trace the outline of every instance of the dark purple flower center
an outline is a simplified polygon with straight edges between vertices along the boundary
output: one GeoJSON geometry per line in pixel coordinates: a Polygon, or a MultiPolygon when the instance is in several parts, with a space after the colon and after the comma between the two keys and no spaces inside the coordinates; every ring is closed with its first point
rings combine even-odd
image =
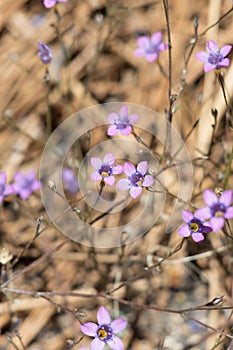
{"type": "Polygon", "coordinates": [[[112,166],[111,166],[108,164],[103,164],[98,171],[100,175],[104,178],[112,175],[112,166]]]}
{"type": "Polygon", "coordinates": [[[157,53],[159,51],[158,48],[158,43],[157,45],[153,44],[152,45],[151,41],[149,45],[145,47],[145,50],[146,54],[150,54],[157,53]]]}
{"type": "Polygon", "coordinates": [[[141,187],[144,179],[144,177],[141,173],[137,172],[135,172],[135,173],[131,175],[129,179],[130,179],[131,184],[135,187],[141,187]]]}
{"type": "Polygon", "coordinates": [[[218,66],[217,65],[222,62],[223,58],[221,54],[218,52],[213,52],[209,54],[208,61],[210,64],[218,66]]]}
{"type": "Polygon", "coordinates": [[[226,208],[224,204],[220,203],[217,203],[213,205],[212,204],[211,209],[210,207],[212,217],[220,217],[224,216],[225,212],[226,212],[226,208]]]}
{"type": "Polygon", "coordinates": [[[203,232],[203,224],[201,220],[195,218],[191,220],[188,225],[189,225],[189,230],[190,228],[191,233],[202,232],[203,232]]]}
{"type": "Polygon", "coordinates": [[[119,116],[118,121],[114,124],[116,124],[117,129],[121,130],[126,128],[129,124],[130,125],[129,119],[128,116],[119,116]]]}
{"type": "Polygon", "coordinates": [[[4,184],[0,184],[0,195],[3,195],[4,194],[5,188],[6,186],[4,184]]]}
{"type": "Polygon", "coordinates": [[[99,339],[103,341],[107,341],[111,339],[112,339],[113,333],[113,331],[110,325],[102,325],[98,328],[97,333],[97,335],[99,339]]]}

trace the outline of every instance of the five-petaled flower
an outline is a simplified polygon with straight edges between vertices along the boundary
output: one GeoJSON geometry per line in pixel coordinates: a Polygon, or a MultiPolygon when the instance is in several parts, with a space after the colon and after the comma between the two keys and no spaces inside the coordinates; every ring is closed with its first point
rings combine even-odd
{"type": "Polygon", "coordinates": [[[95,338],[91,343],[90,350],[103,350],[106,344],[111,348],[109,349],[118,350],[124,350],[124,345],[121,339],[114,334],[120,332],[125,329],[127,325],[127,321],[125,319],[119,318],[116,319],[111,322],[110,315],[107,309],[103,306],[99,308],[97,314],[97,318],[98,324],[91,322],[87,322],[80,326],[82,332],[87,335],[95,338]]]}
{"type": "Polygon", "coordinates": [[[52,49],[47,45],[41,42],[38,42],[38,50],[39,48],[38,54],[40,58],[42,63],[45,65],[47,65],[51,63],[52,57],[52,49]]]}
{"type": "Polygon", "coordinates": [[[128,115],[128,107],[124,105],[124,106],[121,107],[120,111],[120,115],[119,115],[115,112],[112,113],[108,115],[108,120],[110,124],[112,124],[108,129],[107,134],[110,136],[114,136],[118,134],[120,131],[121,135],[126,136],[130,135],[133,129],[132,124],[136,122],[139,118],[137,114],[128,115]]]}
{"type": "Polygon", "coordinates": [[[148,163],[147,161],[143,161],[139,163],[138,164],[136,168],[135,167],[132,163],[126,162],[123,167],[123,171],[127,176],[127,178],[121,179],[118,181],[117,185],[117,189],[124,191],[125,190],[130,190],[130,194],[132,198],[136,198],[141,194],[143,186],[144,187],[146,188],[150,186],[154,183],[154,178],[150,175],[146,175],[146,174],[148,167],[148,163]]]}
{"type": "Polygon", "coordinates": [[[69,0],[43,0],[43,3],[46,8],[51,8],[55,6],[58,2],[66,2],[69,0]]]}
{"type": "Polygon", "coordinates": [[[68,168],[64,168],[62,172],[62,178],[64,186],[64,189],[68,192],[72,194],[76,194],[78,192],[79,188],[78,181],[72,169],[68,168]]]}
{"type": "Polygon", "coordinates": [[[5,197],[14,193],[14,189],[12,185],[10,185],[6,184],[7,180],[7,177],[5,172],[1,172],[0,175],[0,203],[2,203],[5,197]]]}
{"type": "Polygon", "coordinates": [[[216,41],[211,40],[209,42],[208,40],[206,47],[208,52],[203,52],[203,51],[196,53],[196,58],[200,61],[205,63],[204,67],[204,71],[207,72],[211,70],[218,70],[225,66],[225,67],[229,66],[230,62],[230,58],[224,58],[228,55],[232,48],[232,45],[227,45],[223,46],[219,51],[216,41]]]}
{"type": "Polygon", "coordinates": [[[147,36],[142,36],[138,37],[137,42],[137,43],[139,47],[135,50],[134,55],[138,57],[145,56],[146,60],[149,62],[153,62],[157,60],[160,52],[165,50],[169,47],[168,46],[163,40],[163,36],[161,31],[154,33],[151,37],[147,36]]]}
{"type": "Polygon", "coordinates": [[[199,208],[196,212],[200,219],[205,220],[210,220],[210,224],[212,228],[215,232],[223,228],[225,219],[229,219],[233,218],[233,206],[231,206],[232,200],[233,195],[232,190],[227,190],[222,193],[219,198],[214,191],[208,189],[204,191],[203,196],[204,200],[208,207],[199,208]]]}
{"type": "Polygon", "coordinates": [[[204,240],[204,236],[203,233],[208,233],[212,231],[212,227],[207,223],[201,220],[198,214],[195,211],[194,216],[190,211],[184,210],[182,212],[182,217],[183,221],[187,224],[181,226],[178,230],[178,234],[183,237],[187,237],[191,236],[194,241],[197,242],[204,240]]]}
{"type": "Polygon", "coordinates": [[[40,187],[40,182],[36,177],[36,173],[34,170],[30,170],[26,173],[23,173],[19,171],[16,172],[14,176],[14,180],[13,187],[16,194],[18,194],[21,199],[25,200],[29,198],[32,192],[36,191],[41,188],[40,187]]]}
{"type": "Polygon", "coordinates": [[[121,174],[122,170],[122,166],[120,165],[115,165],[114,167],[115,159],[112,153],[108,153],[104,156],[103,161],[99,158],[97,157],[93,157],[91,158],[91,162],[92,166],[96,169],[91,175],[91,180],[96,181],[103,181],[110,186],[112,186],[113,185],[115,181],[115,177],[112,175],[121,174]]]}

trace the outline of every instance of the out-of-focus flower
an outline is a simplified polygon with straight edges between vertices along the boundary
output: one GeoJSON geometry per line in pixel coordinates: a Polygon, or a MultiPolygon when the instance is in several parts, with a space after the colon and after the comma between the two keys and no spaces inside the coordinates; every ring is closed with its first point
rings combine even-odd
{"type": "Polygon", "coordinates": [[[7,177],[5,172],[1,172],[0,175],[0,204],[2,203],[5,197],[14,193],[15,192],[13,186],[11,185],[6,184],[7,180],[7,177]]]}
{"type": "Polygon", "coordinates": [[[107,344],[112,350],[124,350],[124,345],[121,339],[115,335],[115,334],[120,332],[125,329],[127,325],[127,321],[125,319],[119,318],[116,319],[111,322],[110,315],[107,309],[101,306],[97,313],[97,318],[98,324],[91,322],[85,323],[79,327],[83,333],[87,335],[95,338],[91,343],[90,350],[103,350],[107,344]]]}
{"type": "Polygon", "coordinates": [[[205,190],[203,194],[204,200],[208,207],[199,208],[196,212],[199,218],[203,220],[210,220],[210,224],[212,228],[215,232],[223,228],[225,219],[229,219],[233,218],[233,206],[231,206],[232,200],[233,195],[232,190],[225,190],[219,198],[214,191],[210,190],[205,190]]]}
{"type": "Polygon", "coordinates": [[[227,45],[223,46],[219,51],[218,46],[215,41],[211,40],[209,41],[208,41],[206,46],[207,52],[203,52],[203,51],[196,53],[196,58],[200,61],[205,63],[204,66],[204,71],[207,72],[211,70],[218,70],[222,68],[220,67],[225,67],[229,66],[230,62],[230,58],[225,58],[229,53],[231,51],[232,47],[231,45],[227,45]]]}
{"type": "Polygon", "coordinates": [[[52,57],[52,49],[47,45],[41,42],[38,42],[38,50],[39,48],[38,54],[40,58],[42,63],[45,65],[47,65],[51,63],[52,57]]]}
{"type": "Polygon", "coordinates": [[[123,167],[123,171],[127,176],[127,178],[121,179],[118,181],[117,185],[117,189],[124,191],[125,190],[130,190],[130,194],[132,198],[136,198],[141,194],[143,186],[144,187],[146,188],[150,186],[154,183],[154,178],[150,175],[146,175],[146,174],[148,167],[148,163],[147,161],[143,161],[138,164],[136,169],[135,167],[132,163],[126,162],[123,167]]]}
{"type": "Polygon", "coordinates": [[[147,36],[142,36],[138,37],[137,42],[139,48],[136,49],[134,53],[135,56],[140,57],[145,56],[146,60],[151,63],[157,60],[160,52],[165,50],[169,47],[168,46],[163,40],[163,36],[161,31],[154,33],[151,37],[147,36]]]}
{"type": "Polygon", "coordinates": [[[70,193],[72,194],[76,194],[78,192],[79,188],[78,181],[74,173],[71,169],[67,168],[64,168],[62,172],[62,178],[64,185],[65,190],[70,193]]]}
{"type": "Polygon", "coordinates": [[[104,156],[103,161],[99,158],[97,157],[93,157],[91,158],[91,162],[92,166],[96,169],[91,175],[91,180],[96,181],[103,181],[110,186],[112,186],[113,185],[115,181],[115,177],[112,175],[121,174],[122,170],[122,166],[118,165],[114,166],[115,161],[114,157],[112,153],[108,153],[104,156]]]}
{"type": "Polygon", "coordinates": [[[203,221],[199,218],[198,213],[194,213],[194,215],[189,211],[183,210],[182,213],[182,217],[183,221],[187,224],[181,226],[178,230],[178,234],[183,237],[187,237],[191,236],[194,241],[197,242],[204,240],[204,236],[203,233],[208,233],[212,231],[212,227],[207,223],[203,221]]]}
{"type": "Polygon", "coordinates": [[[25,200],[29,198],[32,193],[32,192],[36,191],[41,188],[40,187],[40,182],[36,177],[36,173],[34,170],[30,170],[26,173],[23,173],[19,171],[16,172],[14,176],[14,180],[13,187],[16,194],[18,194],[21,199],[25,200]]]}
{"type": "Polygon", "coordinates": [[[107,134],[110,136],[114,136],[118,134],[120,131],[121,135],[126,136],[130,135],[133,129],[132,124],[136,122],[139,118],[137,114],[128,115],[128,107],[126,106],[122,106],[120,110],[120,115],[119,115],[115,112],[112,113],[108,115],[108,120],[110,124],[112,124],[108,129],[107,134]]]}
{"type": "Polygon", "coordinates": [[[7,250],[4,246],[0,251],[0,264],[5,265],[6,265],[13,259],[13,255],[9,253],[8,248],[7,250]]]}
{"type": "Polygon", "coordinates": [[[46,8],[51,8],[55,6],[58,2],[66,2],[69,0],[43,0],[43,3],[46,8]]]}

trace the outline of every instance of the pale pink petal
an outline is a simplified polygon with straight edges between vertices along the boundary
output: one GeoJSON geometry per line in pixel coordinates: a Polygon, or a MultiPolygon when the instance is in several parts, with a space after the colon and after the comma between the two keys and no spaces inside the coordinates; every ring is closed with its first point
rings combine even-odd
{"type": "Polygon", "coordinates": [[[111,319],[110,320],[110,315],[108,311],[105,307],[101,306],[98,311],[97,314],[97,320],[99,325],[108,324],[110,323],[111,319]]]}
{"type": "Polygon", "coordinates": [[[228,58],[226,58],[222,60],[219,64],[219,66],[221,66],[228,67],[230,64],[230,59],[228,58]]]}
{"type": "Polygon", "coordinates": [[[103,350],[105,346],[105,342],[104,342],[97,338],[96,338],[91,342],[90,346],[90,350],[103,350]]]}
{"type": "Polygon", "coordinates": [[[108,163],[109,165],[113,165],[115,161],[114,156],[112,153],[108,153],[104,156],[103,161],[104,163],[108,163]]]}
{"type": "Polygon", "coordinates": [[[210,223],[214,232],[216,232],[221,229],[223,228],[224,224],[224,218],[222,217],[213,217],[215,218],[211,218],[210,223]]]}
{"type": "Polygon", "coordinates": [[[108,341],[107,342],[107,343],[110,348],[110,349],[115,350],[124,350],[124,345],[121,339],[116,336],[113,335],[112,339],[108,341]]]}
{"type": "Polygon", "coordinates": [[[158,45],[162,40],[162,36],[163,38],[162,32],[158,32],[154,33],[151,37],[151,41],[153,44],[154,45],[158,45]]]}
{"type": "Polygon", "coordinates": [[[210,40],[209,42],[208,40],[206,47],[209,52],[212,51],[217,52],[218,50],[218,46],[216,42],[212,40],[210,40]]]}
{"type": "Polygon", "coordinates": [[[219,202],[225,205],[225,206],[229,206],[232,202],[232,190],[227,190],[225,191],[224,191],[219,199],[219,202]]]}
{"type": "Polygon", "coordinates": [[[136,170],[133,164],[128,162],[126,162],[123,167],[123,169],[124,173],[128,176],[130,176],[136,172],[136,170]]]}
{"type": "Polygon", "coordinates": [[[230,45],[227,45],[223,46],[220,50],[220,54],[224,57],[228,55],[232,49],[232,46],[230,45]]]}
{"type": "Polygon", "coordinates": [[[204,235],[202,233],[198,232],[194,233],[192,233],[192,239],[196,242],[198,243],[199,242],[204,240],[204,235]]]}
{"type": "Polygon", "coordinates": [[[212,206],[214,204],[218,203],[218,198],[215,192],[211,190],[205,190],[203,194],[203,197],[205,202],[208,206],[212,206]]]}
{"type": "Polygon", "coordinates": [[[150,38],[147,36],[142,36],[137,39],[137,43],[140,48],[148,47],[150,44],[150,38]]]}
{"type": "Polygon", "coordinates": [[[36,191],[40,189],[41,188],[41,184],[40,181],[35,179],[31,187],[32,192],[33,191],[36,191]]]}
{"type": "Polygon", "coordinates": [[[131,134],[132,130],[132,128],[129,124],[126,128],[120,130],[120,131],[123,136],[127,136],[131,134]]]}
{"type": "Polygon", "coordinates": [[[202,52],[197,52],[195,55],[198,60],[202,62],[207,62],[208,60],[209,55],[205,52],[201,51],[202,52]]]}
{"type": "Polygon", "coordinates": [[[233,217],[233,207],[231,206],[232,207],[228,207],[226,212],[224,216],[226,219],[232,219],[233,217]]]}
{"type": "Polygon", "coordinates": [[[57,1],[55,0],[43,0],[44,6],[47,8],[51,8],[55,6],[57,1]]]}
{"type": "Polygon", "coordinates": [[[121,174],[123,170],[123,167],[121,165],[117,165],[113,167],[112,172],[114,174],[121,174]]]}
{"type": "Polygon", "coordinates": [[[145,174],[148,168],[148,163],[147,161],[143,161],[139,163],[138,163],[137,167],[137,171],[141,173],[142,175],[146,175],[145,174]]]}
{"type": "Polygon", "coordinates": [[[131,187],[130,189],[130,193],[131,197],[135,199],[136,197],[137,199],[138,195],[139,197],[142,191],[142,187],[131,187]]]}
{"type": "Polygon", "coordinates": [[[116,125],[112,125],[108,128],[107,135],[110,136],[114,136],[118,134],[119,132],[119,130],[118,130],[116,125]]]}
{"type": "Polygon", "coordinates": [[[210,63],[206,62],[208,63],[205,63],[204,67],[204,71],[207,72],[212,71],[210,70],[215,70],[216,69],[216,65],[214,65],[210,63]]]}
{"type": "Polygon", "coordinates": [[[136,114],[133,114],[129,116],[129,122],[132,124],[136,122],[139,118],[140,117],[136,114]]]}
{"type": "Polygon", "coordinates": [[[152,54],[147,53],[146,56],[145,55],[147,61],[151,63],[155,61],[156,59],[157,61],[158,55],[157,53],[150,53],[152,54]]]}
{"type": "Polygon", "coordinates": [[[122,191],[128,190],[130,187],[130,181],[127,179],[122,179],[120,180],[119,180],[116,187],[118,187],[116,188],[122,191]]]}
{"type": "Polygon", "coordinates": [[[160,50],[158,51],[163,51],[167,49],[168,49],[169,45],[168,47],[168,44],[167,44],[163,42],[164,43],[159,44],[158,49],[160,50]]]}
{"type": "Polygon", "coordinates": [[[140,48],[136,49],[134,52],[134,56],[139,57],[145,56],[145,50],[140,48]]]}
{"type": "Polygon", "coordinates": [[[6,173],[5,172],[1,172],[0,175],[0,184],[5,185],[6,183],[6,173]]]}
{"type": "Polygon", "coordinates": [[[190,211],[186,210],[182,210],[182,218],[184,222],[188,223],[192,220],[194,216],[193,215],[190,211]]]}
{"type": "Polygon", "coordinates": [[[93,167],[97,170],[100,168],[103,163],[101,159],[97,157],[91,157],[91,163],[93,167]]]}
{"type": "Polygon", "coordinates": [[[25,199],[24,200],[29,198],[31,194],[31,190],[29,189],[30,190],[26,189],[23,189],[23,191],[20,187],[20,192],[18,194],[21,199],[25,199]]]}
{"type": "Polygon", "coordinates": [[[112,321],[111,325],[113,332],[113,333],[117,333],[120,332],[125,329],[127,325],[127,321],[125,319],[119,318],[112,321]]]}
{"type": "Polygon", "coordinates": [[[143,181],[142,186],[144,187],[148,187],[152,185],[153,185],[154,181],[154,180],[153,176],[149,175],[146,175],[143,181]]]}
{"type": "Polygon", "coordinates": [[[211,218],[211,212],[209,207],[204,207],[202,208],[201,208],[195,211],[195,217],[201,220],[207,220],[211,218]]]}
{"type": "Polygon", "coordinates": [[[178,234],[183,237],[189,237],[191,233],[190,232],[189,227],[186,223],[185,225],[182,225],[178,230],[178,234]]]}
{"type": "Polygon", "coordinates": [[[124,105],[123,105],[120,110],[120,115],[121,117],[125,117],[128,116],[128,107],[124,105]]]}
{"type": "Polygon", "coordinates": [[[4,192],[4,196],[7,196],[13,194],[15,192],[14,187],[13,185],[6,185],[4,192]]]}
{"type": "Polygon", "coordinates": [[[112,186],[114,184],[115,180],[114,176],[109,176],[105,178],[104,177],[104,182],[110,186],[112,186]]]}
{"type": "Polygon", "coordinates": [[[96,336],[96,333],[98,328],[97,324],[96,324],[92,322],[88,322],[83,324],[80,326],[81,331],[85,334],[89,336],[96,336]]]}
{"type": "Polygon", "coordinates": [[[114,112],[108,115],[108,122],[111,124],[113,124],[117,122],[118,120],[118,114],[114,112]]]}
{"type": "Polygon", "coordinates": [[[100,173],[96,171],[90,174],[92,175],[90,177],[92,181],[98,181],[102,180],[102,178],[100,174],[98,174],[100,173]]]}

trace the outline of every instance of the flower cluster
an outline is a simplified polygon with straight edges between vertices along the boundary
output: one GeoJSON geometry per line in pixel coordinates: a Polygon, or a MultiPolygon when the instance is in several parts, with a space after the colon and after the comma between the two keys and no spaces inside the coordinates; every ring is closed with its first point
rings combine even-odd
{"type": "Polygon", "coordinates": [[[115,165],[115,159],[113,153],[107,153],[104,157],[103,161],[97,157],[92,157],[91,162],[92,166],[96,169],[91,175],[91,180],[96,181],[101,181],[111,186],[115,183],[115,179],[114,175],[118,175],[124,173],[127,177],[119,180],[116,186],[117,189],[123,191],[128,190],[132,198],[136,198],[141,194],[143,186],[145,189],[154,184],[154,180],[153,176],[146,174],[148,167],[148,161],[143,161],[138,164],[136,168],[132,163],[126,162],[123,166],[119,165],[115,165]]]}
{"type": "Polygon", "coordinates": [[[182,216],[183,220],[186,224],[181,226],[178,230],[178,234],[183,237],[187,237],[192,236],[192,238],[195,242],[199,242],[205,239],[203,233],[208,233],[212,231],[216,232],[224,227],[225,219],[229,219],[233,218],[233,206],[231,206],[232,202],[233,194],[232,190],[227,190],[222,193],[220,197],[213,191],[208,189],[204,191],[203,197],[205,202],[207,206],[199,209],[193,214],[189,211],[182,211],[182,216]]]}
{"type": "Polygon", "coordinates": [[[97,313],[97,320],[98,324],[91,322],[84,323],[80,326],[81,330],[84,334],[95,338],[91,343],[90,350],[103,350],[106,344],[111,348],[109,349],[118,350],[124,350],[124,345],[121,339],[114,334],[121,332],[127,327],[127,322],[125,319],[119,318],[116,319],[111,322],[110,314],[106,308],[102,306],[99,309],[97,313]]]}
{"type": "Polygon", "coordinates": [[[7,177],[5,172],[1,172],[0,175],[0,203],[2,203],[7,196],[14,194],[18,195],[21,199],[25,200],[29,198],[32,193],[40,189],[40,181],[36,178],[36,174],[34,170],[30,170],[26,173],[22,173],[24,172],[17,171],[14,176],[14,182],[11,184],[7,184],[7,177]]]}

